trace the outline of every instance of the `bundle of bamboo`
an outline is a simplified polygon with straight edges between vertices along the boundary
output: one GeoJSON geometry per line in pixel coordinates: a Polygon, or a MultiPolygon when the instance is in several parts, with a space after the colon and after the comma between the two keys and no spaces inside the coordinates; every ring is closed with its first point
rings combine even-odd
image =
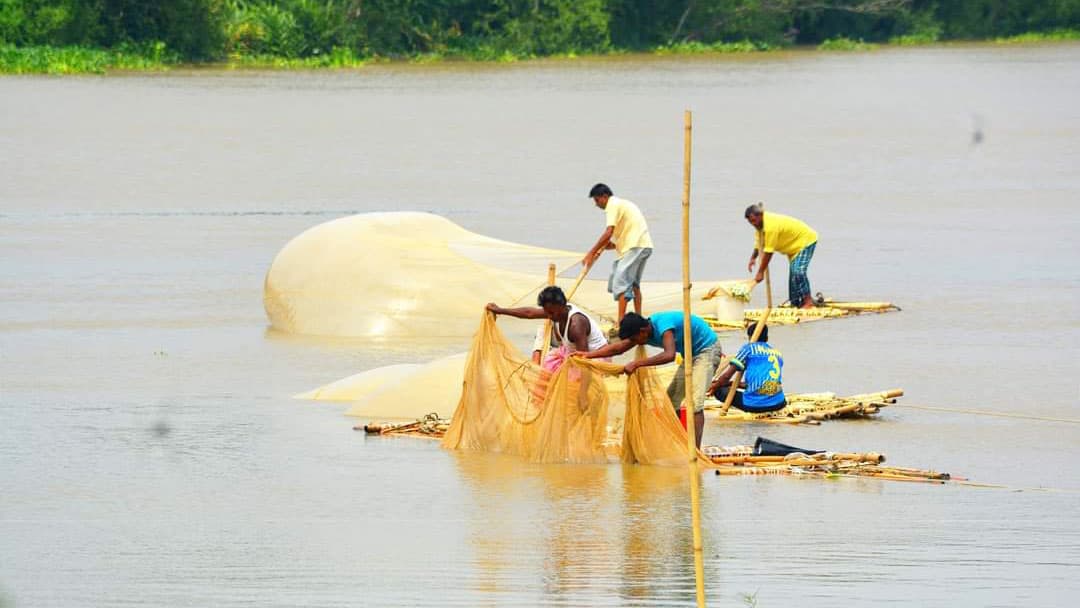
{"type": "MultiPolygon", "coordinates": [[[[870,477],[883,480],[943,483],[954,479],[950,474],[911,468],[882,466],[885,456],[874,452],[864,453],[837,453],[827,452],[815,454],[793,453],[783,456],[764,456],[712,451],[705,449],[706,453],[715,467],[716,475],[779,475],[808,476],[824,478],[851,477],[870,477]]],[[[738,446],[747,450],[752,450],[751,446],[738,446]]]]}
{"type": "MultiPolygon", "coordinates": [[[[900,307],[888,302],[839,302],[827,298],[819,307],[806,309],[784,306],[771,309],[768,321],[772,325],[790,325],[805,322],[854,316],[869,313],[877,314],[898,311],[900,307]]],[[[703,317],[715,331],[730,331],[742,329],[746,324],[760,320],[765,315],[765,309],[747,309],[744,314],[743,324],[723,321],[711,316],[703,317]]]]}
{"type": "Polygon", "coordinates": [[[402,435],[438,439],[444,436],[450,424],[450,420],[442,418],[434,412],[412,422],[395,424],[387,423],[372,423],[354,426],[354,430],[361,430],[370,435],[402,435]]]}
{"type": "Polygon", "coordinates": [[[868,417],[878,413],[880,409],[896,403],[896,399],[904,394],[902,389],[892,389],[884,391],[840,397],[832,393],[789,394],[787,398],[788,404],[785,408],[774,412],[752,413],[729,409],[725,412],[718,401],[706,402],[706,410],[716,412],[716,420],[725,423],[808,424],[818,424],[822,421],[831,419],[868,417]]]}

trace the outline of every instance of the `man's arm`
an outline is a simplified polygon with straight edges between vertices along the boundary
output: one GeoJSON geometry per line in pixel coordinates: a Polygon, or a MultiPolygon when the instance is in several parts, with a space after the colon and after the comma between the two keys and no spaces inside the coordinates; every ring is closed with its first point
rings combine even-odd
{"type": "Polygon", "coordinates": [[[624,366],[624,373],[629,374],[633,373],[637,368],[641,367],[661,365],[674,361],[676,354],[674,330],[668,330],[662,335],[663,351],[652,356],[644,359],[633,361],[624,366]]]}
{"type": "Polygon", "coordinates": [[[573,351],[584,352],[588,352],[588,337],[590,328],[590,324],[587,318],[582,314],[574,314],[569,317],[567,332],[567,339],[572,343],[573,351]]]}
{"type": "Polygon", "coordinates": [[[547,317],[542,308],[531,307],[509,308],[503,308],[493,303],[488,303],[485,308],[490,312],[497,315],[504,315],[524,319],[546,319],[547,317]]]}
{"type": "Polygon", "coordinates": [[[722,372],[714,378],[707,391],[707,394],[714,394],[717,389],[730,383],[733,376],[737,370],[735,366],[728,364],[722,372]]]}
{"type": "Polygon", "coordinates": [[[583,258],[582,264],[586,266],[591,266],[594,261],[611,242],[611,238],[614,231],[614,226],[607,226],[596,243],[583,258]]]}
{"type": "Polygon", "coordinates": [[[748,266],[748,272],[754,272],[754,266],[759,254],[759,251],[755,244],[755,247],[749,259],[748,266]]]}
{"type": "Polygon", "coordinates": [[[764,280],[765,272],[768,267],[772,257],[773,257],[773,252],[766,252],[761,257],[761,262],[754,281],[758,284],[764,280]]]}
{"type": "Polygon", "coordinates": [[[636,345],[632,341],[627,339],[612,343],[596,350],[587,352],[581,351],[578,353],[584,358],[598,358],[613,357],[626,352],[636,345]]]}

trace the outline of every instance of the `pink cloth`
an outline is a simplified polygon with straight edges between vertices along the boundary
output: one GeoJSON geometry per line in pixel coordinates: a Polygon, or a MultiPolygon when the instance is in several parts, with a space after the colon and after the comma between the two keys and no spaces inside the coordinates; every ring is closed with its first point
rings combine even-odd
{"type": "Polygon", "coordinates": [[[542,369],[553,374],[558,371],[564,363],[570,352],[568,347],[564,344],[549,352],[541,365],[542,369]]]}
{"type": "MultiPolygon", "coordinates": [[[[570,349],[564,344],[555,349],[550,351],[541,365],[542,369],[553,374],[558,371],[570,355],[570,349]]],[[[602,361],[609,362],[612,360],[609,356],[601,359],[602,361]]]]}

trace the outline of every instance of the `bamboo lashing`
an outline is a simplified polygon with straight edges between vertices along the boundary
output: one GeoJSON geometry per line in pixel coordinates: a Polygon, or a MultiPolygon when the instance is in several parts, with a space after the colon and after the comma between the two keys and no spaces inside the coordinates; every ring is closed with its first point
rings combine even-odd
{"type": "Polygon", "coordinates": [[[687,109],[684,113],[684,155],[682,212],[683,327],[684,343],[683,363],[684,367],[684,393],[683,410],[686,420],[689,476],[691,499],[692,523],[697,607],[704,608],[705,604],[703,558],[703,546],[700,519],[700,479],[698,473],[698,450],[696,440],[696,424],[694,408],[692,339],[691,334],[691,320],[690,243],[690,194],[692,147],[692,114],[687,109]]]}
{"type": "MultiPolygon", "coordinates": [[[[765,266],[764,271],[766,287],[767,301],[767,306],[761,320],[756,322],[755,329],[750,340],[751,344],[756,343],[768,321],[773,306],[770,275],[768,266],[765,266]]],[[[732,403],[743,375],[743,371],[739,370],[734,374],[721,411],[722,415],[727,413],[732,403]]],[[[760,263],[764,263],[764,228],[762,225],[761,236],[761,247],[758,251],[761,259],[760,263]]],[[[763,212],[763,203],[761,207],[763,212]]]]}
{"type": "MultiPolygon", "coordinates": [[[[549,318],[545,320],[544,329],[544,334],[539,363],[543,364],[550,348],[553,326],[553,321],[549,318]]],[[[552,262],[548,267],[548,286],[554,285],[556,277],[556,265],[552,262]]],[[[567,331],[570,329],[567,326],[567,331]]]]}

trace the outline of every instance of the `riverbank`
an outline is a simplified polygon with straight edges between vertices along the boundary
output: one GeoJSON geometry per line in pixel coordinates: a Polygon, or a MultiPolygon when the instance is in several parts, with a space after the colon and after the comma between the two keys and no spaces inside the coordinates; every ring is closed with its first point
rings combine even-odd
{"type": "Polygon", "coordinates": [[[0,74],[42,74],[57,75],[163,71],[182,66],[221,69],[271,69],[292,70],[360,68],[370,63],[404,62],[415,63],[457,62],[462,61],[507,63],[540,59],[572,59],[588,56],[612,56],[638,54],[667,56],[690,55],[761,53],[789,50],[862,52],[894,47],[939,46],[968,43],[980,43],[1000,45],[1017,44],[1041,44],[1080,41],[1080,30],[1058,30],[1051,32],[1037,32],[977,41],[942,41],[930,36],[904,36],[892,39],[885,43],[875,43],[847,38],[833,38],[815,46],[778,45],[749,41],[712,43],[686,42],[661,46],[641,51],[617,49],[602,53],[575,54],[571,53],[540,56],[484,47],[474,49],[421,54],[404,57],[358,56],[351,49],[335,48],[330,52],[301,58],[270,55],[232,55],[223,61],[195,63],[183,62],[180,56],[167,50],[163,43],[114,49],[100,49],[77,46],[28,46],[0,45],[0,74]]]}

